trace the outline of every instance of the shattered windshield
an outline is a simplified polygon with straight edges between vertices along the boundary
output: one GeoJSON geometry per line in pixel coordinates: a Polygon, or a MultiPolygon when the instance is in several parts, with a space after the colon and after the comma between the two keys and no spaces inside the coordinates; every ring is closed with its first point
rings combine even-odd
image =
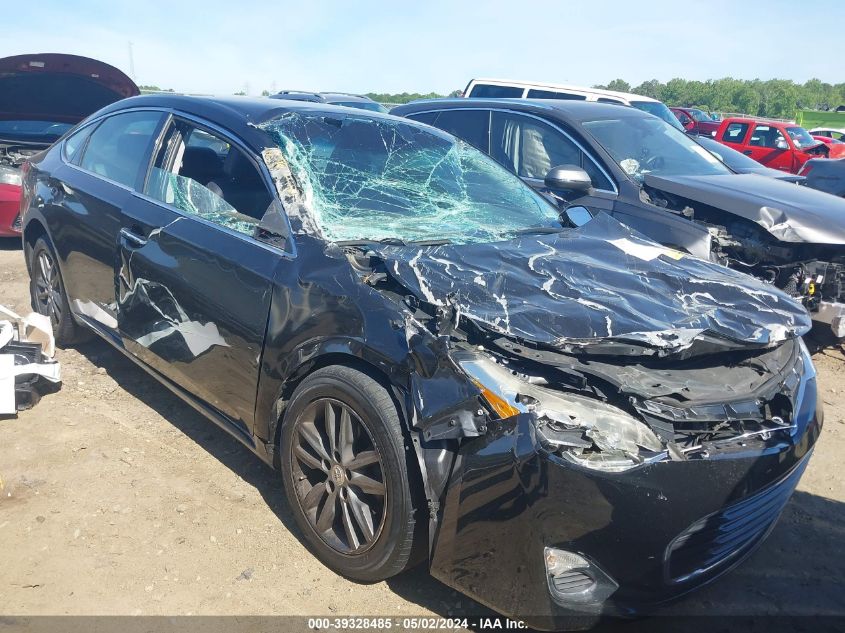
{"type": "Polygon", "coordinates": [[[404,241],[445,240],[455,243],[492,242],[511,238],[518,231],[533,227],[560,227],[558,211],[541,196],[481,152],[453,138],[404,121],[364,116],[290,112],[261,125],[279,147],[283,159],[296,187],[282,196],[289,214],[307,230],[314,230],[330,241],[370,241],[396,239],[404,241]]]}
{"type": "Polygon", "coordinates": [[[582,124],[610,154],[623,170],[636,181],[642,182],[646,174],[696,176],[719,175],[732,173],[724,164],[684,133],[658,119],[635,117],[587,121],[582,124]]]}

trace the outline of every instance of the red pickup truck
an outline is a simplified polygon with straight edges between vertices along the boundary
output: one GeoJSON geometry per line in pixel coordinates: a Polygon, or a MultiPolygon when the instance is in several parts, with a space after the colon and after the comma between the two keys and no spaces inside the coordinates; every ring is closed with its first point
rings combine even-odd
{"type": "Polygon", "coordinates": [[[812,158],[838,158],[845,155],[845,143],[840,149],[833,145],[826,145],[816,140],[803,128],[793,123],[789,123],[736,117],[724,119],[716,133],[716,140],[750,157],[768,167],[797,174],[805,163],[812,158]]]}

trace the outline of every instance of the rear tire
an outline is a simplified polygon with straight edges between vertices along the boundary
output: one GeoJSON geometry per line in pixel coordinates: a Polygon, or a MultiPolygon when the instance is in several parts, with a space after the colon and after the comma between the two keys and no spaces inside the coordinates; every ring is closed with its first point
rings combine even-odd
{"type": "Polygon", "coordinates": [[[328,567],[340,574],[359,581],[372,582],[383,580],[404,570],[413,559],[416,507],[406,455],[405,440],[397,410],[387,390],[370,376],[346,366],[330,366],[318,370],[303,380],[293,393],[285,413],[280,441],[281,466],[285,493],[296,520],[314,554],[328,567]]]}
{"type": "Polygon", "coordinates": [[[32,308],[37,312],[50,318],[56,343],[59,347],[66,347],[85,340],[87,336],[76,323],[71,314],[64,284],[53,247],[46,237],[39,237],[31,251],[30,270],[30,291],[32,308]]]}

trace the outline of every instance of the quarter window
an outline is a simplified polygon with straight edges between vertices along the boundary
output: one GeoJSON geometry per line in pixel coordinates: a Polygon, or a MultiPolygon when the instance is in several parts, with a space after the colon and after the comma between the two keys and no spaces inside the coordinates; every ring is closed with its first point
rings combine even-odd
{"type": "Polygon", "coordinates": [[[82,155],[82,151],[88,138],[97,126],[95,125],[89,125],[77,131],[66,139],[64,143],[64,156],[65,160],[73,164],[78,164],[82,155]]]}
{"type": "Polygon", "coordinates": [[[247,235],[253,235],[259,222],[270,209],[282,212],[274,207],[275,198],[264,183],[260,173],[244,152],[217,135],[183,122],[177,122],[167,151],[153,167],[145,189],[147,195],[185,212],[247,235]]]}
{"type": "Polygon", "coordinates": [[[750,126],[746,123],[741,123],[735,122],[729,124],[723,133],[722,140],[733,143],[742,143],[750,126]]]}
{"type": "Polygon", "coordinates": [[[104,120],[91,134],[79,164],[84,169],[129,187],[136,187],[149,162],[150,151],[155,135],[163,116],[160,112],[143,111],[117,114],[104,120]]]}

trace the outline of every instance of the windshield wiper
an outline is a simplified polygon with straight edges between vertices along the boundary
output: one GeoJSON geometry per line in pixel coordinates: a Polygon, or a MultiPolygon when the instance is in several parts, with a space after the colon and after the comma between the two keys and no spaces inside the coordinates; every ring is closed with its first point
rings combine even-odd
{"type": "Polygon", "coordinates": [[[336,241],[335,244],[339,246],[364,246],[372,244],[378,244],[398,246],[406,246],[410,245],[421,246],[441,245],[450,244],[450,240],[445,238],[435,239],[407,240],[396,237],[385,237],[387,238],[336,241]]]}
{"type": "Polygon", "coordinates": [[[552,234],[561,232],[565,230],[563,226],[556,227],[540,226],[528,227],[512,231],[512,233],[516,235],[539,234],[552,234]]]}

